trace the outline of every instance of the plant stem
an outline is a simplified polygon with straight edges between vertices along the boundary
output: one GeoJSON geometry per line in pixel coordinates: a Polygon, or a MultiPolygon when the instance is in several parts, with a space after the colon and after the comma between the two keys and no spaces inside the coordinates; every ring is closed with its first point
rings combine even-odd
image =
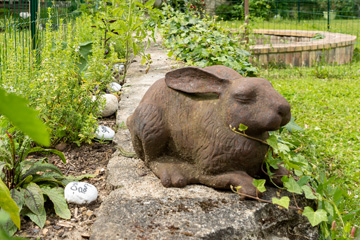
{"type": "Polygon", "coordinates": [[[230,125],[231,126],[229,126],[232,131],[240,135],[245,137],[259,142],[264,144],[268,146],[270,146],[266,141],[250,136],[242,132],[237,131],[237,130],[230,125]]]}
{"type": "MultiPolygon", "coordinates": [[[[256,196],[253,196],[246,194],[236,191],[237,194],[241,196],[242,196],[256,200],[260,202],[272,204],[274,204],[274,203],[268,200],[262,199],[256,196]]],[[[303,211],[303,209],[297,206],[290,206],[287,208],[298,210],[303,211]]]]}

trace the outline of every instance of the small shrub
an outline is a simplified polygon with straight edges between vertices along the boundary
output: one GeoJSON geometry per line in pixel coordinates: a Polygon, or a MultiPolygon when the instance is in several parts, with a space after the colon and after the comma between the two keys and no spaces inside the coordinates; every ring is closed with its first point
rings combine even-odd
{"type": "Polygon", "coordinates": [[[176,11],[169,7],[166,7],[164,13],[166,17],[163,21],[162,27],[165,40],[164,42],[165,46],[171,49],[170,56],[173,54],[177,59],[185,61],[190,65],[194,65],[204,67],[214,65],[225,65],[237,71],[243,75],[253,75],[257,73],[257,69],[253,67],[249,62],[250,53],[246,50],[247,46],[239,37],[232,37],[230,32],[216,25],[215,19],[205,16],[201,19],[195,15],[190,13],[183,13],[176,11]]]}

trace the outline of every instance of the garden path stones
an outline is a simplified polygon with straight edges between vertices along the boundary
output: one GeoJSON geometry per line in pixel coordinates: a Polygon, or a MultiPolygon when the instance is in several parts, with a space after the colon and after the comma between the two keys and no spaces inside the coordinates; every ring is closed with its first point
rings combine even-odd
{"type": "MultiPolygon", "coordinates": [[[[116,151],[110,160],[107,169],[108,174],[107,184],[114,189],[102,204],[97,214],[97,218],[92,228],[91,240],[140,239],[279,239],[318,239],[318,228],[312,228],[307,219],[293,210],[285,210],[271,204],[262,203],[255,201],[240,201],[238,196],[228,191],[219,191],[200,185],[190,185],[183,188],[164,188],[157,177],[148,169],[140,159],[127,158],[119,155],[120,151],[116,151]]],[[[132,114],[150,85],[175,67],[179,67],[174,62],[167,59],[166,52],[157,47],[152,47],[150,52],[153,62],[149,73],[145,74],[139,60],[131,65],[126,82],[123,86],[120,104],[117,113],[117,125],[120,126],[115,136],[114,140],[119,148],[129,152],[133,152],[129,131],[122,127],[126,121],[127,117],[132,114]]],[[[265,198],[270,199],[277,196],[277,191],[273,188],[265,193],[265,198]]],[[[303,203],[305,199],[298,199],[298,203],[303,203]]]]}
{"type": "Polygon", "coordinates": [[[81,204],[87,204],[92,202],[96,200],[98,195],[98,192],[95,186],[91,184],[84,182],[71,182],[65,186],[64,194],[66,201],[70,203],[81,204]]]}

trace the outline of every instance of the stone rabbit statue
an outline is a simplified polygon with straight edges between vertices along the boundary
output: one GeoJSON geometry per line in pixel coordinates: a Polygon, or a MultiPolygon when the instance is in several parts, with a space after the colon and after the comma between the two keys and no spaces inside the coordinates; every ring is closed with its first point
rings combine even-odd
{"type": "MultiPolygon", "coordinates": [[[[268,138],[268,131],[273,131],[288,123],[291,117],[290,106],[286,99],[279,94],[267,79],[244,77],[226,66],[212,66],[204,68],[188,67],[168,72],[164,79],[160,79],[151,86],[132,115],[127,120],[127,125],[130,131],[134,148],[138,157],[158,176],[165,187],[183,187],[189,184],[200,183],[214,188],[227,189],[231,186],[242,186],[241,192],[252,196],[256,196],[256,189],[252,184],[253,178],[262,175],[262,166],[268,146],[262,143],[240,135],[233,132],[229,126],[237,127],[241,124],[248,126],[245,134],[263,140],[268,138]]],[[[280,167],[279,172],[286,173],[285,169],[280,167]]]]}

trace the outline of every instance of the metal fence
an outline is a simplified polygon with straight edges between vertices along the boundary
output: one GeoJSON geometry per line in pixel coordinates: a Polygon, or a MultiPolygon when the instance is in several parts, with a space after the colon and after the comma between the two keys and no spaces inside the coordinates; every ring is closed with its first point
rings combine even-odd
{"type": "MultiPolygon", "coordinates": [[[[5,72],[8,68],[7,61],[10,56],[15,58],[15,62],[18,62],[18,66],[31,71],[33,63],[31,59],[31,54],[35,54],[40,51],[38,47],[46,31],[46,23],[50,23],[51,27],[47,30],[53,30],[59,28],[60,19],[63,19],[64,25],[77,15],[77,11],[82,1],[80,0],[62,1],[58,0],[54,1],[48,0],[7,0],[3,1],[0,1],[0,69],[5,72]],[[51,16],[49,16],[49,8],[51,8],[51,16]],[[23,51],[18,51],[19,47],[23,51]]],[[[2,75],[0,73],[0,80],[2,79],[2,75]]]]}

